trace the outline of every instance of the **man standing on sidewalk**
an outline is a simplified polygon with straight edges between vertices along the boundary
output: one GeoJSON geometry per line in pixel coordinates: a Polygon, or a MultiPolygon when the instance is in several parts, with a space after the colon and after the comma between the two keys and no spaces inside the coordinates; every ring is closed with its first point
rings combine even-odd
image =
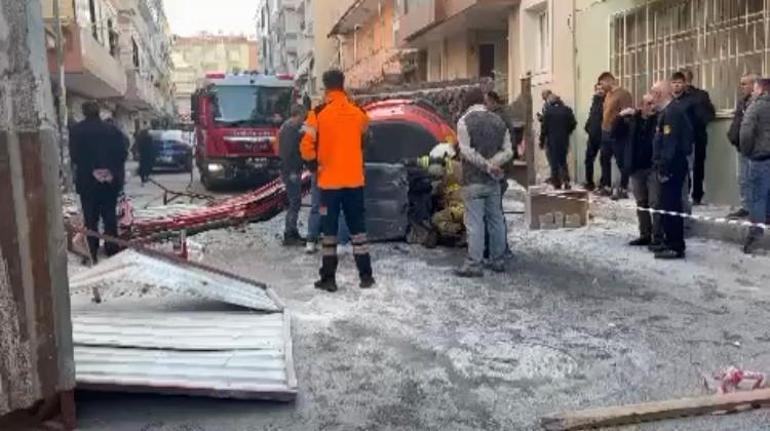
{"type": "Polygon", "coordinates": [[[692,182],[692,197],[694,205],[701,205],[704,195],[705,163],[707,154],[708,136],[707,128],[709,123],[714,120],[716,114],[715,109],[708,92],[693,85],[694,74],[691,69],[683,69],[682,73],[685,80],[685,88],[686,97],[692,106],[692,113],[693,117],[690,120],[693,126],[694,136],[694,156],[692,168],[693,173],[692,182]]]}
{"type": "MultiPolygon", "coordinates": [[[[75,184],[82,203],[85,228],[93,232],[98,232],[101,219],[105,235],[118,237],[117,206],[118,196],[123,188],[125,176],[125,164],[127,153],[122,133],[115,127],[101,120],[99,105],[94,102],[87,102],[81,105],[85,119],[71,128],[71,158],[76,170],[75,184]]],[[[87,240],[92,263],[97,263],[100,239],[89,235],[87,240]]],[[[115,254],[120,250],[117,245],[108,241],[105,245],[105,251],[109,257],[115,254]]]]}
{"type": "Polygon", "coordinates": [[[738,178],[741,206],[738,210],[732,213],[728,214],[728,218],[737,219],[743,219],[749,217],[750,199],[750,189],[748,179],[748,171],[750,163],[750,159],[742,154],[740,150],[740,131],[745,112],[750,103],[755,84],[758,78],[756,74],[750,73],[743,76],[740,81],[740,97],[737,103],[731,125],[728,132],[727,136],[731,144],[735,146],[738,152],[739,161],[738,178]]]}
{"type": "Polygon", "coordinates": [[[619,86],[613,74],[609,72],[605,72],[599,76],[599,82],[606,95],[603,104],[602,129],[602,145],[600,158],[602,169],[602,176],[599,193],[606,196],[611,195],[616,199],[626,198],[629,179],[623,165],[623,155],[625,151],[612,136],[612,127],[616,118],[622,110],[633,107],[633,98],[629,92],[619,86]],[[616,187],[614,193],[611,191],[612,181],[611,173],[613,155],[621,175],[620,186],[616,187]]]}
{"type": "Polygon", "coordinates": [[[571,190],[569,169],[567,165],[567,158],[569,150],[570,137],[577,125],[575,117],[571,108],[565,105],[559,96],[551,94],[548,101],[549,107],[543,117],[540,138],[540,149],[545,149],[551,172],[551,184],[558,190],[563,188],[571,190]]]}
{"type": "Polygon", "coordinates": [[[689,157],[692,152],[693,142],[693,130],[686,111],[686,107],[678,99],[674,102],[670,82],[662,81],[655,84],[650,92],[657,108],[660,113],[653,145],[653,164],[659,181],[661,185],[660,210],[676,213],[676,215],[663,214],[661,218],[665,237],[664,248],[658,250],[655,254],[656,259],[681,259],[685,258],[684,220],[682,216],[684,203],[682,197],[682,190],[689,173],[689,157]]]}
{"type": "Polygon", "coordinates": [[[648,209],[659,209],[660,184],[656,174],[653,169],[653,143],[658,123],[658,116],[655,111],[655,102],[652,95],[647,94],[643,97],[641,107],[637,110],[630,108],[620,113],[620,120],[616,122],[616,138],[625,142],[625,166],[630,176],[631,186],[637,204],[640,236],[628,244],[632,246],[659,246],[663,240],[663,234],[659,214],[651,214],[648,209]]]}
{"type": "Polygon", "coordinates": [[[505,224],[500,195],[500,181],[504,175],[502,166],[513,157],[512,145],[509,133],[504,122],[495,114],[488,111],[484,105],[484,95],[480,88],[473,88],[465,96],[465,112],[458,122],[457,128],[460,153],[462,159],[464,214],[468,245],[468,257],[462,268],[456,271],[456,275],[464,277],[483,277],[483,257],[485,245],[485,228],[489,235],[490,251],[490,269],[496,272],[504,272],[504,257],[506,245],[505,224]]]}
{"type": "MultiPolygon", "coordinates": [[[[603,109],[605,94],[600,84],[596,84],[588,118],[585,124],[584,129],[588,136],[588,139],[585,156],[585,172],[586,180],[584,184],[585,189],[592,192],[596,187],[594,174],[594,170],[596,158],[601,149],[602,143],[602,131],[603,109]]],[[[611,173],[606,173],[602,172],[602,177],[611,175],[611,173]]]]}
{"type": "MultiPolygon", "coordinates": [[[[755,223],[767,223],[770,218],[770,79],[763,78],[756,82],[754,94],[756,98],[746,111],[740,131],[740,148],[742,155],[749,159],[748,179],[750,192],[749,206],[750,220],[755,223]]],[[[763,228],[754,225],[749,231],[744,247],[744,253],[751,253],[764,232],[763,228]]]]}
{"type": "Polygon", "coordinates": [[[316,288],[332,292],[337,291],[336,274],[338,264],[337,249],[338,224],[340,213],[344,214],[350,233],[356,265],[359,272],[361,288],[371,288],[374,284],[365,223],[364,192],[364,145],[368,131],[368,116],[362,109],[349,100],[344,90],[344,74],[338,70],[329,70],[323,74],[322,79],[326,91],[325,102],[310,112],[303,128],[305,133],[301,145],[301,155],[313,171],[317,172],[317,182],[320,190],[323,239],[322,243],[323,253],[319,279],[315,284],[316,288]]]}
{"type": "Polygon", "coordinates": [[[300,144],[302,137],[301,129],[307,112],[302,105],[293,105],[290,112],[290,118],[285,121],[278,132],[279,153],[281,160],[281,178],[286,188],[288,203],[283,240],[283,246],[303,246],[304,242],[299,233],[297,225],[302,196],[301,189],[301,176],[303,168],[303,163],[300,153],[300,144]]]}

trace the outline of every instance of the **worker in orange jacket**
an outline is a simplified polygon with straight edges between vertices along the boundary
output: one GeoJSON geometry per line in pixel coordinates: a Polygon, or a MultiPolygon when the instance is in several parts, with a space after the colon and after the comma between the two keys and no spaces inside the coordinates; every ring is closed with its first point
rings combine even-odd
{"type": "Polygon", "coordinates": [[[359,272],[361,288],[371,288],[374,282],[366,232],[364,200],[364,146],[368,129],[368,116],[362,109],[349,100],[344,90],[344,74],[338,70],[329,70],[323,74],[322,80],[326,90],[325,102],[309,112],[303,128],[305,133],[301,143],[301,154],[311,171],[317,171],[317,183],[321,193],[322,239],[322,263],[319,280],[314,284],[316,288],[332,292],[337,291],[336,272],[338,264],[337,249],[338,220],[341,211],[344,215],[350,232],[355,261],[359,272]]]}

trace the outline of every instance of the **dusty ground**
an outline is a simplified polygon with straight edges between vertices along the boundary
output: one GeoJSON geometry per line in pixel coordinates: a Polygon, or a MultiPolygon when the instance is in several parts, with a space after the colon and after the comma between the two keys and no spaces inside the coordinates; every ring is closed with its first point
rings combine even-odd
{"type": "MultiPolygon", "coordinates": [[[[319,258],[279,246],[282,217],[241,230],[226,230],[197,235],[195,239],[206,246],[206,261],[269,283],[285,299],[293,315],[295,358],[301,393],[293,405],[221,401],[175,397],[79,394],[80,430],[151,431],[272,430],[536,430],[539,416],[559,410],[704,394],[699,373],[734,364],[770,372],[770,327],[766,324],[770,305],[770,258],[743,256],[734,245],[691,240],[687,262],[663,263],[654,261],[648,253],[623,246],[633,234],[632,225],[598,220],[589,228],[570,231],[530,232],[523,229],[521,219],[511,215],[511,243],[516,255],[508,273],[470,282],[452,277],[451,269],[463,259],[460,250],[426,250],[401,244],[384,244],[373,247],[378,288],[364,292],[357,289],[352,259],[348,251],[341,263],[341,292],[331,295],[311,289],[319,258]]],[[[626,428],[630,430],[770,430],[770,412],[760,411],[733,416],[690,419],[626,428]]],[[[161,177],[164,182],[184,182],[174,175],[161,177]]]]}

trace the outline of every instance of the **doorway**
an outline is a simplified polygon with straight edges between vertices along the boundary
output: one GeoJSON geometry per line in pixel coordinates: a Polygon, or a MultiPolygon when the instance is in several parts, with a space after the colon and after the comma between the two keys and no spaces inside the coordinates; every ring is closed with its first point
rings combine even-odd
{"type": "Polygon", "coordinates": [[[487,77],[494,78],[495,54],[495,48],[494,44],[480,44],[479,47],[479,77],[487,77]]]}

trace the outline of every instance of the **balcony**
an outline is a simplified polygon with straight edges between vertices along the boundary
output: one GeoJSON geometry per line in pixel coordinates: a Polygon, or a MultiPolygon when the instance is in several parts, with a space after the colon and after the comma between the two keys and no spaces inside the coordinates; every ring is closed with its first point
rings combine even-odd
{"type": "Polygon", "coordinates": [[[126,70],[127,82],[127,91],[124,99],[121,104],[129,110],[148,110],[153,108],[156,89],[149,80],[145,78],[135,69],[126,70]]]}
{"type": "Polygon", "coordinates": [[[398,39],[401,44],[416,47],[423,47],[427,44],[439,40],[448,35],[463,31],[476,29],[491,30],[498,30],[507,29],[508,13],[520,0],[427,0],[410,6],[408,13],[400,16],[400,27],[398,33],[398,39]]]}
{"type": "MultiPolygon", "coordinates": [[[[101,99],[122,97],[127,92],[127,78],[123,67],[117,59],[110,55],[109,49],[95,40],[88,29],[81,28],[74,22],[63,23],[65,58],[64,64],[65,72],[65,83],[68,91],[88,98],[101,99]]],[[[55,49],[51,48],[47,50],[49,70],[53,79],[58,80],[58,70],[55,49]]],[[[47,22],[47,26],[52,26],[53,22],[47,22]]]]}
{"type": "MultiPolygon", "coordinates": [[[[363,24],[380,12],[381,0],[354,0],[347,10],[341,16],[332,29],[328,36],[341,35],[351,34],[357,27],[363,24]]],[[[434,0],[428,0],[432,2],[434,0]]]]}

